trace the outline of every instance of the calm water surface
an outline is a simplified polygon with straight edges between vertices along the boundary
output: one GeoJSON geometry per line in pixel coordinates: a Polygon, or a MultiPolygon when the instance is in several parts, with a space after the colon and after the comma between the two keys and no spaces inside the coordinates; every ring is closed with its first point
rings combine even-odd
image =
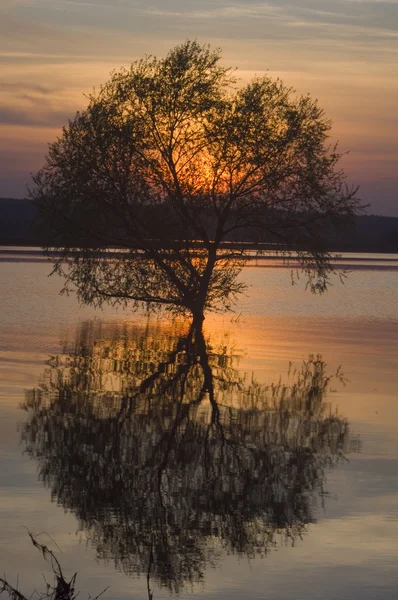
{"type": "Polygon", "coordinates": [[[60,280],[47,277],[49,265],[34,255],[0,255],[0,569],[26,593],[42,586],[46,566],[29,541],[24,526],[36,533],[46,531],[63,551],[59,556],[67,574],[77,572],[82,599],[110,586],[104,598],[148,598],[148,582],[156,600],[178,593],[182,598],[275,599],[396,599],[398,584],[398,256],[366,256],[355,269],[356,256],[345,257],[353,269],[344,287],[337,283],[320,299],[303,290],[304,284],[291,288],[289,270],[260,261],[244,268],[242,277],[250,287],[233,315],[207,316],[205,323],[206,348],[188,352],[189,323],[136,315],[110,309],[99,311],[79,308],[73,296],[59,297],[60,280]],[[204,393],[203,365],[209,365],[211,376],[204,393]]]}

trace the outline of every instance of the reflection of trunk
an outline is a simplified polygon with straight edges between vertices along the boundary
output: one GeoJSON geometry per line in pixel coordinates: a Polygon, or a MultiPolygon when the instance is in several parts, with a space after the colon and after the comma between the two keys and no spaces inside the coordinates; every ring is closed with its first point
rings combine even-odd
{"type": "Polygon", "coordinates": [[[220,413],[214,391],[213,372],[209,360],[205,339],[203,333],[202,325],[204,317],[203,316],[200,326],[196,325],[194,320],[193,326],[194,330],[194,348],[196,352],[203,371],[204,380],[203,391],[208,393],[210,402],[212,409],[212,423],[219,423],[219,419],[220,413]]]}

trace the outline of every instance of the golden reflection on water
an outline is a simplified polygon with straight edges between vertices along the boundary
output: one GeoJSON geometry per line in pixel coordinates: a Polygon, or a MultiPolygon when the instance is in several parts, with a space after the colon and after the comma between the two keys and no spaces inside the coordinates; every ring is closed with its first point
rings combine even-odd
{"type": "Polygon", "coordinates": [[[360,449],[360,442],[351,436],[348,422],[325,401],[333,379],[320,356],[309,356],[299,368],[288,368],[288,373],[267,385],[237,368],[239,353],[228,334],[220,332],[206,340],[201,331],[181,321],[143,325],[89,321],[80,325],[75,338],[64,343],[63,353],[51,357],[37,387],[26,391],[23,408],[28,414],[21,434],[26,453],[37,462],[39,478],[51,491],[51,497],[78,517],[79,523],[100,558],[111,560],[127,574],[145,574],[174,592],[202,578],[207,564],[216,562],[221,547],[229,553],[250,557],[263,556],[281,541],[292,544],[303,536],[315,519],[315,507],[324,503],[327,471],[342,462],[346,454],[360,449]]]}

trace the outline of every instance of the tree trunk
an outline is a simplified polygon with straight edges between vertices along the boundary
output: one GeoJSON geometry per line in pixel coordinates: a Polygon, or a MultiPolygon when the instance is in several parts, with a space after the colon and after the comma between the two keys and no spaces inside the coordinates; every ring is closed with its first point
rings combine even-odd
{"type": "Polygon", "coordinates": [[[191,310],[194,320],[195,328],[197,324],[201,328],[204,318],[204,312],[211,278],[216,261],[217,249],[215,244],[210,247],[206,266],[201,277],[198,291],[191,310]]]}

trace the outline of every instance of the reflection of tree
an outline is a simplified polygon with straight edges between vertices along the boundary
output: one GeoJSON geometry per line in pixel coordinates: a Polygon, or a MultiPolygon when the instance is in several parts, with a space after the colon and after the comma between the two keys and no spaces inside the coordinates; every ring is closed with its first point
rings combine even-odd
{"type": "Polygon", "coordinates": [[[125,327],[107,329],[96,321],[83,325],[73,346],[66,346],[63,354],[50,360],[39,387],[27,393],[25,407],[31,413],[23,431],[27,452],[38,461],[40,478],[51,488],[53,497],[64,507],[74,511],[96,547],[99,557],[112,558],[116,566],[127,573],[149,573],[173,590],[178,590],[184,582],[201,578],[206,563],[213,560],[220,545],[228,551],[251,556],[265,553],[280,535],[293,541],[305,532],[307,524],[313,521],[314,501],[323,495],[325,468],[334,465],[347,447],[348,422],[328,412],[324,399],[330,380],[320,357],[310,357],[300,372],[290,373],[290,383],[265,386],[239,373],[234,356],[225,344],[217,348],[206,346],[202,332],[192,327],[185,334],[175,325],[168,330],[125,327]]]}

